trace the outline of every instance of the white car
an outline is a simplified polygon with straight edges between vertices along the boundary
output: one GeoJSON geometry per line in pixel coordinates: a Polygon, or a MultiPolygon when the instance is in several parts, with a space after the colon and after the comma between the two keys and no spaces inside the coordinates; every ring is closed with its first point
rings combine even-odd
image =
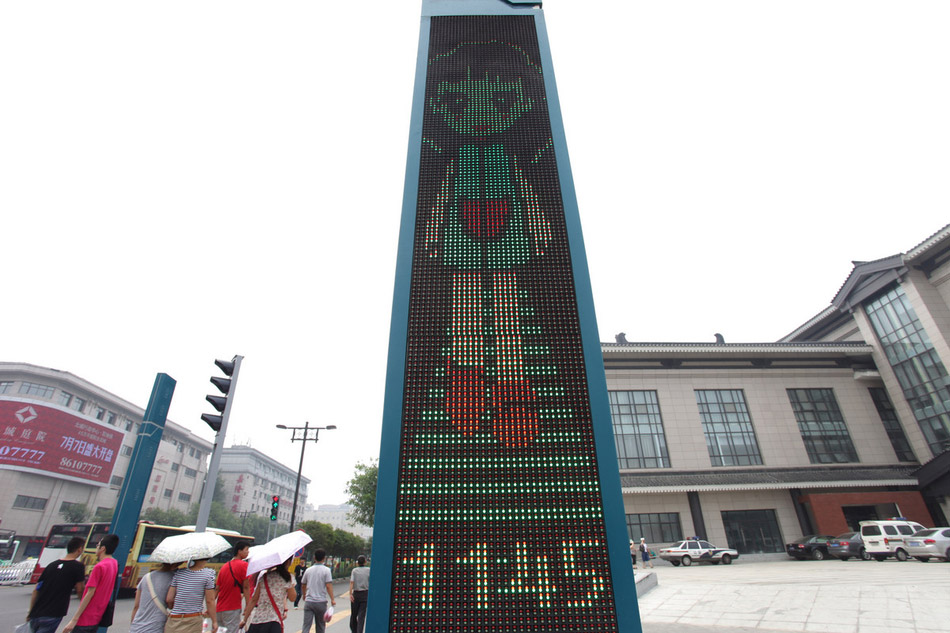
{"type": "Polygon", "coordinates": [[[659,554],[660,558],[668,561],[675,566],[683,565],[688,566],[694,562],[701,563],[719,564],[721,562],[725,565],[731,564],[732,561],[739,557],[739,553],[735,550],[730,548],[718,548],[706,541],[695,539],[689,539],[674,544],[669,547],[660,549],[659,554]]]}
{"type": "Polygon", "coordinates": [[[909,537],[921,530],[925,529],[923,525],[903,518],[897,518],[888,520],[860,521],[860,531],[867,553],[877,561],[883,561],[887,558],[892,556],[901,561],[907,560],[909,556],[905,542],[909,537]]]}
{"type": "Polygon", "coordinates": [[[926,562],[932,558],[941,559],[950,563],[950,527],[939,527],[919,531],[907,538],[905,542],[908,554],[922,562],[926,562]]]}

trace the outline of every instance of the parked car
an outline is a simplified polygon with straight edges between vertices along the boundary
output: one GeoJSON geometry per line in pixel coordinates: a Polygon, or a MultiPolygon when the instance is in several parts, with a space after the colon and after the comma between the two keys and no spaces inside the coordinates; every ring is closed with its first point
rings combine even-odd
{"type": "Polygon", "coordinates": [[[920,524],[903,518],[897,518],[888,520],[860,521],[861,533],[867,552],[877,561],[883,561],[891,555],[900,561],[905,561],[909,556],[906,549],[905,540],[917,532],[926,528],[920,524]]]}
{"type": "Polygon", "coordinates": [[[718,548],[706,541],[695,539],[688,539],[674,544],[669,547],[660,549],[659,554],[660,558],[668,561],[675,566],[683,565],[688,566],[694,562],[701,563],[708,563],[716,565],[721,562],[725,565],[731,564],[732,561],[739,557],[739,553],[735,550],[730,548],[718,548]]]}
{"type": "Polygon", "coordinates": [[[867,552],[860,532],[847,532],[836,537],[828,543],[828,553],[832,556],[841,560],[845,561],[851,558],[857,558],[863,560],[871,560],[871,556],[867,552]]]}
{"type": "Polygon", "coordinates": [[[950,562],[950,528],[943,527],[920,530],[914,534],[905,541],[908,554],[922,562],[927,562],[931,558],[937,558],[942,559],[946,562],[950,562]]]}
{"type": "Polygon", "coordinates": [[[810,558],[814,560],[823,560],[829,557],[828,543],[835,538],[829,535],[808,535],[790,543],[786,544],[786,551],[789,556],[798,560],[803,560],[806,558],[810,558]]]}

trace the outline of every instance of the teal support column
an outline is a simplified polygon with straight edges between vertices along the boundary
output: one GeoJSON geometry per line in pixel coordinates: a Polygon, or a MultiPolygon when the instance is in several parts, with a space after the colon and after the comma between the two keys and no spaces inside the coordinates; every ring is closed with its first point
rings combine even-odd
{"type": "MultiPolygon", "coordinates": [[[[149,487],[151,474],[161,439],[176,384],[175,380],[166,374],[160,372],[156,377],[148,404],[136,438],[127,473],[120,490],[109,533],[118,535],[120,539],[119,546],[113,555],[117,560],[120,577],[124,570],[136,530],[143,502],[149,487]]],[[[100,626],[99,633],[103,633],[108,629],[100,626]]],[[[118,594],[119,582],[114,589],[118,594]]]]}

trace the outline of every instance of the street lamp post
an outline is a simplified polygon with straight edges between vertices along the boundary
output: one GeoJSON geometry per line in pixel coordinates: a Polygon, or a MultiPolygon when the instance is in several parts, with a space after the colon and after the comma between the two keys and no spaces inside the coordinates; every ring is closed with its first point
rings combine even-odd
{"type": "Polygon", "coordinates": [[[280,424],[276,425],[276,428],[292,431],[292,442],[297,441],[301,441],[301,449],[300,460],[297,475],[289,531],[293,532],[295,525],[296,513],[305,449],[307,441],[318,442],[319,430],[333,430],[337,428],[335,425],[328,425],[324,427],[310,427],[308,422],[302,427],[290,427],[280,424]]]}

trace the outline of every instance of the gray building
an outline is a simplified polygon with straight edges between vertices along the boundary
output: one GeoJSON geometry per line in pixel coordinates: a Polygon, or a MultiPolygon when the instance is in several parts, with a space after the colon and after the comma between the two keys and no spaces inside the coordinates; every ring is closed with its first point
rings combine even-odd
{"type": "MultiPolygon", "coordinates": [[[[289,524],[290,520],[296,484],[297,471],[249,446],[232,446],[223,449],[219,469],[219,478],[223,481],[225,494],[225,504],[233,514],[247,513],[270,517],[272,496],[280,496],[278,522],[289,524]]],[[[310,479],[301,476],[296,515],[298,522],[303,519],[303,513],[307,503],[307,492],[310,479]]]]}
{"type": "Polygon", "coordinates": [[[911,250],[875,262],[858,262],[829,306],[780,341],[769,343],[627,343],[623,337],[602,345],[630,537],[643,537],[659,545],[695,534],[749,553],[782,552],[783,544],[808,533],[838,534],[857,527],[858,521],[902,515],[928,525],[946,525],[950,510],[950,392],[950,229],[949,225],[911,250]]]}
{"type": "MultiPolygon", "coordinates": [[[[52,525],[65,522],[61,513],[72,504],[84,504],[91,512],[112,510],[127,471],[139,425],[144,415],[143,409],[102,388],[68,372],[22,363],[0,362],[0,509],[3,527],[15,531],[22,545],[18,556],[37,555],[52,525]]],[[[186,511],[200,496],[212,444],[191,433],[184,427],[169,420],[166,424],[142,510],[153,507],[186,511]]]]}

